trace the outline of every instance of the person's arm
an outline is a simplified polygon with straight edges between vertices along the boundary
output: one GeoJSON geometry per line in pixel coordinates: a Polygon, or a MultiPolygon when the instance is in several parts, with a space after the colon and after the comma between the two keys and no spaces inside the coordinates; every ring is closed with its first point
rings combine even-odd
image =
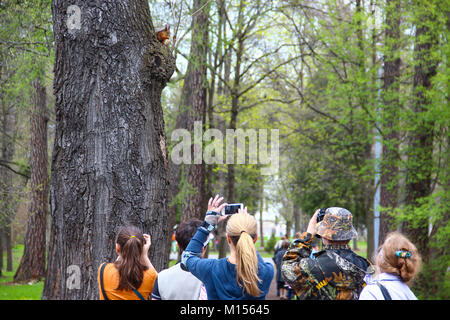
{"type": "Polygon", "coordinates": [[[141,259],[144,265],[148,267],[150,269],[154,269],[154,268],[151,262],[148,257],[148,251],[151,245],[151,239],[149,235],[147,234],[143,234],[145,241],[146,241],[143,247],[143,249],[141,259]]]}
{"type": "Polygon", "coordinates": [[[224,198],[217,195],[214,199],[210,198],[208,205],[208,211],[205,217],[205,221],[199,227],[196,234],[194,236],[190,241],[187,247],[184,251],[182,255],[181,262],[181,267],[185,270],[187,270],[196,275],[199,263],[201,264],[205,264],[208,262],[201,263],[200,258],[201,254],[204,244],[208,238],[210,233],[220,221],[224,220],[227,216],[221,216],[220,213],[227,203],[220,204],[223,199],[224,198]]]}
{"type": "Polygon", "coordinates": [[[181,264],[182,268],[186,270],[190,270],[188,265],[188,261],[190,258],[194,258],[200,259],[201,254],[203,247],[204,242],[206,241],[209,235],[210,231],[213,226],[204,221],[198,228],[196,233],[189,243],[186,249],[182,252],[181,264]]]}
{"type": "Polygon", "coordinates": [[[154,300],[161,300],[161,299],[159,291],[158,281],[158,277],[156,277],[153,288],[151,295],[151,299],[154,300]]]}
{"type": "Polygon", "coordinates": [[[318,209],[310,220],[307,230],[297,239],[293,241],[284,255],[281,268],[282,275],[286,282],[293,288],[297,290],[305,290],[307,286],[307,279],[310,277],[305,269],[310,259],[312,241],[313,241],[316,233],[315,229],[317,222],[317,215],[319,211],[318,209]]]}

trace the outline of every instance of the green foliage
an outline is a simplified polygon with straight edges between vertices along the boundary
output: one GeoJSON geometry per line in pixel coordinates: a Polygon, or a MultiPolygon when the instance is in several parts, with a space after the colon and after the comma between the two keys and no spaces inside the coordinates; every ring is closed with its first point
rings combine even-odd
{"type": "Polygon", "coordinates": [[[265,240],[264,248],[266,252],[270,253],[274,253],[274,248],[277,241],[277,238],[276,238],[274,233],[273,232],[271,236],[266,242],[265,240]]]}

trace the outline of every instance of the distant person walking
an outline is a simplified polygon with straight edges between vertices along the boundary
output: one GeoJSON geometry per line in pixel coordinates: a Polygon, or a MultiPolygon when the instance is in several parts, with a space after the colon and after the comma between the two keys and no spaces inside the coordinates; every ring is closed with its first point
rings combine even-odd
{"type": "Polygon", "coordinates": [[[297,239],[293,241],[284,256],[282,270],[283,277],[296,292],[299,300],[357,300],[362,289],[365,284],[364,279],[370,264],[366,259],[355,254],[348,245],[349,241],[358,235],[352,224],[352,215],[346,208],[332,207],[323,211],[318,209],[311,218],[306,231],[297,239]],[[316,234],[322,237],[323,245],[323,250],[315,253],[311,259],[312,244],[316,234]]]}
{"type": "Polygon", "coordinates": [[[232,215],[227,222],[226,230],[227,240],[230,247],[230,257],[219,259],[201,259],[200,256],[202,248],[210,233],[220,221],[225,220],[228,216],[220,216],[227,203],[220,204],[224,198],[217,196],[209,200],[207,213],[204,221],[182,255],[182,266],[188,270],[204,283],[207,293],[208,299],[215,300],[239,300],[264,299],[269,290],[274,273],[273,264],[265,262],[256,250],[255,243],[256,239],[257,225],[255,218],[247,213],[247,207],[232,215]]]}
{"type": "Polygon", "coordinates": [[[147,254],[151,244],[150,236],[141,232],[137,227],[131,226],[119,228],[116,240],[116,250],[118,257],[114,263],[105,263],[100,266],[98,272],[98,283],[101,300],[148,300],[153,288],[157,273],[150,261],[147,254]]]}
{"type": "Polygon", "coordinates": [[[368,280],[367,286],[363,289],[359,298],[361,300],[418,300],[407,284],[413,280],[420,270],[422,260],[415,245],[408,240],[405,236],[397,232],[389,233],[384,242],[379,248],[375,259],[377,274],[373,279],[368,280]]]}
{"type": "Polygon", "coordinates": [[[289,246],[289,241],[287,240],[283,240],[283,241],[280,248],[277,252],[274,257],[274,261],[276,266],[276,274],[277,292],[280,297],[280,300],[285,300],[289,297],[287,297],[287,292],[286,283],[283,278],[281,273],[281,269],[284,255],[287,250],[289,246]]]}
{"type": "MultiPolygon", "coordinates": [[[[195,300],[202,299],[202,291],[203,283],[197,278],[189,272],[182,269],[179,261],[177,264],[159,273],[155,282],[152,294],[152,300],[195,300]]],[[[195,234],[202,221],[197,219],[192,219],[184,222],[176,229],[175,237],[181,254],[185,250],[191,239],[195,234]]],[[[201,256],[204,253],[207,243],[202,247],[201,256]]]]}

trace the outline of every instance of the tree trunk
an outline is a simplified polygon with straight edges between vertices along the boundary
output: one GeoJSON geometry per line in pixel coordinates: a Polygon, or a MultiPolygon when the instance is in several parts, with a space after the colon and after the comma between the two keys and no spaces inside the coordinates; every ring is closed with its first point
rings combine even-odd
{"type": "Polygon", "coordinates": [[[263,249],[264,247],[264,231],[263,233],[264,227],[263,213],[264,209],[264,183],[261,184],[260,203],[260,241],[260,245],[263,249]]]}
{"type": "Polygon", "coordinates": [[[294,235],[297,233],[302,231],[301,222],[301,211],[299,206],[294,200],[293,209],[294,227],[294,235]]]}
{"type": "MultiPolygon", "coordinates": [[[[422,7],[418,9],[419,14],[417,18],[414,53],[414,59],[416,63],[414,70],[413,85],[413,110],[415,114],[409,140],[409,156],[407,162],[406,191],[405,203],[410,214],[414,214],[414,209],[420,206],[420,200],[430,195],[432,191],[433,150],[434,122],[428,119],[427,111],[430,103],[429,92],[432,87],[432,79],[436,74],[438,63],[435,50],[439,37],[432,29],[436,20],[434,13],[422,7]]],[[[429,244],[429,223],[428,216],[414,216],[413,221],[404,224],[404,231],[417,248],[421,255],[426,269],[434,265],[430,264],[431,252],[429,244]]],[[[427,294],[433,291],[432,275],[435,271],[429,270],[419,274],[414,284],[415,289],[427,294]]]]}
{"type": "Polygon", "coordinates": [[[3,235],[4,233],[3,228],[4,227],[0,226],[0,277],[2,276],[4,263],[3,260],[4,251],[3,240],[3,235]]]}
{"type": "Polygon", "coordinates": [[[12,272],[13,271],[13,267],[12,244],[12,234],[11,230],[12,230],[11,226],[11,222],[9,225],[5,227],[5,239],[7,258],[7,262],[6,269],[8,272],[12,272]]]}
{"type": "Polygon", "coordinates": [[[398,112],[400,108],[399,103],[400,65],[401,63],[399,55],[400,31],[400,1],[396,0],[388,0],[386,3],[386,15],[385,46],[388,50],[388,54],[384,56],[383,95],[383,109],[382,113],[384,138],[382,151],[384,156],[381,165],[380,198],[380,206],[386,209],[380,212],[380,221],[379,246],[383,243],[388,232],[393,230],[394,220],[390,215],[397,206],[398,188],[398,168],[399,134],[398,130],[399,116],[398,112]]]}
{"type": "Polygon", "coordinates": [[[291,236],[292,222],[292,220],[288,219],[290,220],[286,220],[286,229],[285,233],[288,238],[292,237],[291,236]]]}
{"type": "MultiPolygon", "coordinates": [[[[413,86],[414,101],[413,102],[413,110],[416,116],[413,118],[414,126],[409,141],[409,155],[407,165],[406,192],[406,204],[415,207],[419,205],[419,200],[431,194],[431,179],[433,164],[433,140],[434,122],[427,119],[426,113],[430,102],[427,92],[432,86],[431,80],[436,74],[436,69],[438,65],[437,59],[433,50],[438,42],[438,35],[434,34],[430,27],[436,19],[431,12],[427,12],[424,8],[419,8],[423,13],[418,18],[418,24],[416,27],[414,54],[416,65],[414,69],[413,86]]],[[[429,251],[428,240],[428,228],[429,224],[427,216],[420,221],[416,218],[415,225],[406,225],[406,231],[421,253],[425,262],[428,262],[428,255],[429,251]]]]}
{"type": "Polygon", "coordinates": [[[151,236],[152,241],[149,256],[157,271],[167,267],[168,255],[167,204],[167,156],[161,100],[161,93],[174,70],[175,64],[168,48],[157,40],[151,17],[148,2],[143,0],[86,2],[65,0],[52,2],[53,26],[56,47],[54,87],[56,102],[56,126],[51,175],[50,204],[52,219],[48,260],[48,268],[42,299],[98,299],[97,270],[102,261],[113,261],[115,257],[115,240],[117,229],[122,225],[133,224],[151,236]]]}
{"type": "MultiPolygon", "coordinates": [[[[229,129],[236,130],[237,126],[237,119],[239,111],[239,103],[241,80],[241,66],[244,49],[245,36],[242,32],[243,24],[244,7],[245,7],[244,1],[240,1],[238,17],[238,24],[236,34],[237,43],[236,58],[234,72],[233,86],[230,93],[231,97],[231,112],[230,116],[229,129]]],[[[227,165],[227,201],[234,201],[235,173],[234,158],[235,160],[235,148],[232,149],[233,157],[233,161],[227,165]]],[[[235,137],[233,137],[233,144],[227,140],[227,145],[234,145],[235,137]]],[[[227,161],[229,158],[228,152],[232,151],[227,149],[227,161]]]]}
{"type": "MultiPolygon", "coordinates": [[[[209,8],[207,0],[194,0],[194,10],[196,13],[192,19],[192,38],[188,66],[182,93],[182,104],[180,109],[184,111],[179,115],[186,118],[186,129],[194,134],[194,123],[199,120],[202,125],[201,135],[203,135],[206,117],[207,95],[207,89],[208,85],[207,78],[208,29],[208,16],[209,8]]],[[[205,164],[202,158],[202,141],[193,141],[191,148],[192,154],[191,158],[193,162],[190,164],[185,164],[186,180],[194,192],[185,197],[182,204],[181,217],[181,221],[196,218],[203,219],[206,211],[205,190],[205,164]]]]}
{"type": "MultiPolygon", "coordinates": [[[[13,201],[13,192],[12,172],[6,166],[0,166],[0,198],[1,202],[0,223],[0,231],[1,229],[4,243],[4,248],[6,251],[6,271],[11,272],[13,269],[11,231],[11,225],[14,215],[15,207],[13,201]]],[[[9,105],[5,102],[3,89],[1,92],[1,126],[2,130],[1,147],[1,159],[7,163],[12,162],[14,158],[15,151],[16,119],[16,111],[14,105],[9,105]]],[[[3,260],[0,264],[0,274],[3,267],[3,260]]],[[[3,258],[3,250],[1,253],[3,258]]]]}
{"type": "Polygon", "coordinates": [[[37,280],[45,276],[46,231],[48,196],[48,178],[47,165],[48,161],[47,150],[47,98],[46,89],[42,82],[42,79],[39,78],[34,81],[35,96],[33,109],[31,116],[30,173],[30,182],[31,196],[25,241],[24,252],[18,268],[14,277],[14,281],[28,281],[33,279],[37,280]]]}

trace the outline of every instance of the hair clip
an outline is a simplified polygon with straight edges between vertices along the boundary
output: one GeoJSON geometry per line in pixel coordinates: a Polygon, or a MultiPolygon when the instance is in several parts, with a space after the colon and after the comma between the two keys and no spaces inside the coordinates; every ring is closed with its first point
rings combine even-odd
{"type": "Polygon", "coordinates": [[[407,259],[405,258],[411,258],[411,252],[404,250],[398,250],[400,251],[396,251],[395,254],[398,257],[407,259]]]}
{"type": "Polygon", "coordinates": [[[129,239],[134,238],[135,238],[134,234],[133,236],[130,236],[129,239]]]}

